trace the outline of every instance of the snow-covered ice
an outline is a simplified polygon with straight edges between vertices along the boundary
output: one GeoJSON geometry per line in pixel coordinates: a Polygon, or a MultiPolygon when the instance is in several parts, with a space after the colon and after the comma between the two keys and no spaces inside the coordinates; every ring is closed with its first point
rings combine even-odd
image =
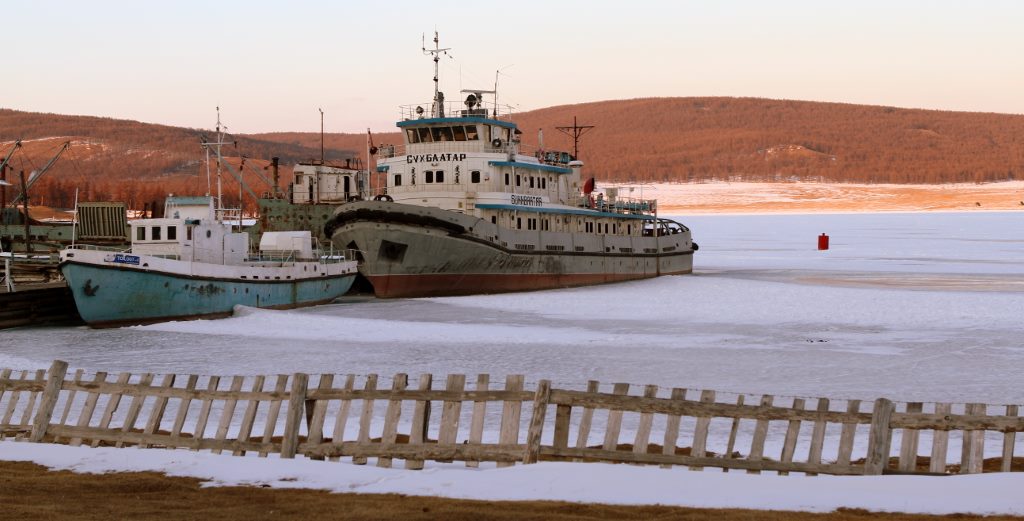
{"type": "MultiPolygon", "coordinates": [[[[588,379],[730,392],[872,400],[882,395],[898,401],[1024,403],[1020,377],[1024,356],[1024,212],[680,216],[700,245],[693,275],[584,288],[499,295],[424,299],[379,300],[365,297],[346,298],[332,305],[296,311],[241,309],[235,318],[105,330],[78,327],[0,331],[0,367],[42,369],[58,357],[86,370],[214,374],[345,373],[454,373],[525,374],[530,382],[546,377],[562,387],[584,388],[588,379]],[[819,233],[831,236],[830,251],[815,250],[819,233]]],[[[917,511],[923,487],[975,487],[985,491],[1023,484],[1016,476],[982,476],[922,481],[930,478],[790,478],[608,466],[544,464],[528,468],[475,471],[436,465],[430,472],[444,473],[455,496],[488,498],[484,484],[524,482],[508,493],[545,499],[548,488],[524,483],[557,476],[569,484],[596,477],[649,484],[591,496],[602,501],[777,508],[827,509],[838,506],[917,511]],[[715,486],[749,488],[745,493],[714,494],[715,486]],[[665,475],[679,480],[658,493],[665,475]],[[699,494],[680,494],[679,490],[705,490],[699,494]]],[[[380,485],[357,490],[436,494],[435,479],[348,465],[336,482],[309,481],[312,486],[342,490],[354,482],[375,482],[377,473],[391,476],[380,485]]],[[[1022,512],[1020,500],[988,501],[986,505],[1009,504],[1013,508],[988,510],[959,494],[926,494],[938,512],[1022,512]]],[[[243,465],[265,464],[267,473],[283,472],[292,464],[271,459],[243,465]]],[[[582,501],[592,499],[568,485],[551,493],[582,501]]],[[[106,459],[61,450],[51,454],[100,461],[106,459]]],[[[2,458],[20,452],[3,443],[2,458]]],[[[210,457],[171,453],[171,458],[210,457]]]]}

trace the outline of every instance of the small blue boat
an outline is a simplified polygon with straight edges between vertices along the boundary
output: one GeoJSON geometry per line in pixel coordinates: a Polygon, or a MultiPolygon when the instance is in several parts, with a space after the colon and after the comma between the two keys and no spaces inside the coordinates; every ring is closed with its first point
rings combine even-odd
{"type": "Polygon", "coordinates": [[[250,253],[248,233],[232,231],[231,225],[217,218],[213,197],[172,197],[167,198],[164,218],[131,221],[131,250],[119,251],[92,246],[76,245],[62,250],[60,268],[72,291],[76,306],[84,321],[92,327],[107,327],[168,321],[230,316],[235,305],[263,308],[288,309],[327,303],[348,292],[357,274],[357,263],[347,255],[325,254],[315,249],[310,231],[266,232],[261,236],[258,253],[250,253]]]}

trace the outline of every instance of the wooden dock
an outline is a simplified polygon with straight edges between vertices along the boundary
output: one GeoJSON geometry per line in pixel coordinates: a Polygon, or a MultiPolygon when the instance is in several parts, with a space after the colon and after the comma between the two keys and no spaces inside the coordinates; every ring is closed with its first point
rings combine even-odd
{"type": "Polygon", "coordinates": [[[846,475],[914,474],[937,475],[1024,471],[1016,434],[1024,429],[1018,405],[895,402],[883,397],[870,402],[821,398],[733,395],[714,391],[590,382],[585,390],[561,388],[544,379],[527,389],[523,375],[509,375],[499,382],[480,374],[470,386],[465,375],[453,374],[443,379],[422,373],[414,383],[403,373],[384,381],[376,375],[317,375],[231,376],[86,373],[80,369],[69,375],[67,363],[56,360],[49,369],[0,370],[0,438],[79,445],[202,450],[292,458],[298,455],[323,460],[350,458],[353,463],[390,467],[402,460],[406,469],[423,469],[425,461],[461,461],[471,468],[488,461],[500,467],[541,461],[602,462],[761,472],[846,475]],[[1001,449],[986,459],[986,442],[1001,449]]]}
{"type": "Polygon", "coordinates": [[[56,325],[74,325],[83,323],[75,306],[72,294],[64,281],[57,282],[33,283],[19,283],[14,286],[14,291],[9,291],[6,286],[0,285],[0,329],[29,326],[56,325]]]}

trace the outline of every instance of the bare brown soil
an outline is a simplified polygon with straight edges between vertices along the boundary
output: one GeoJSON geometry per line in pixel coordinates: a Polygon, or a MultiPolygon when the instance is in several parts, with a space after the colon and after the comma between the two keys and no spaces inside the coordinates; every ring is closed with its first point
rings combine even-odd
{"type": "Polygon", "coordinates": [[[94,520],[124,519],[165,521],[207,519],[248,521],[270,519],[418,520],[423,519],[468,520],[520,520],[539,519],[564,521],[608,519],[623,520],[782,520],[813,521],[980,519],[992,520],[1021,519],[1008,516],[989,517],[959,514],[947,516],[933,516],[877,513],[854,509],[845,509],[826,514],[728,509],[724,510],[650,506],[622,506],[560,502],[506,502],[459,500],[401,495],[341,494],[312,490],[290,490],[249,487],[202,487],[199,479],[171,477],[156,473],[75,474],[69,471],[51,471],[33,463],[0,461],[0,511],[3,519],[61,519],[94,520]]]}

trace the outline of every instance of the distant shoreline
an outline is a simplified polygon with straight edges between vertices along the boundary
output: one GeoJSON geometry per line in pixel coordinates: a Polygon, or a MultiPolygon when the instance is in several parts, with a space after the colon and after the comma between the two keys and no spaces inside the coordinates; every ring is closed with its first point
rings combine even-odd
{"type": "Polygon", "coordinates": [[[641,196],[640,185],[635,185],[630,193],[628,184],[606,184],[619,187],[619,196],[658,200],[659,214],[769,214],[848,213],[983,212],[1024,210],[1024,181],[1011,181],[1002,183],[921,185],[831,183],[770,183],[748,182],[674,183],[644,184],[641,196]]]}

